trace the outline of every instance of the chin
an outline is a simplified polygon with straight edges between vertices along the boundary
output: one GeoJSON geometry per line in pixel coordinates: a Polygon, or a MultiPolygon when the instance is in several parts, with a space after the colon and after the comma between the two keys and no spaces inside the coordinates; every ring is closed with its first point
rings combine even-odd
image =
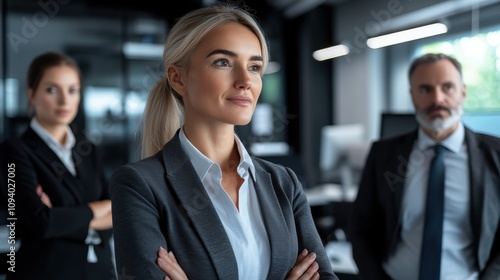
{"type": "Polygon", "coordinates": [[[242,126],[246,125],[250,123],[249,119],[248,121],[238,121],[234,123],[234,125],[241,126],[242,126]]]}
{"type": "Polygon", "coordinates": [[[417,115],[417,120],[419,124],[428,129],[432,131],[441,131],[449,129],[456,125],[460,120],[460,116],[458,115],[452,115],[446,118],[440,117],[431,118],[419,115],[417,115]]]}
{"type": "Polygon", "coordinates": [[[422,110],[418,110],[416,113],[416,118],[419,124],[428,129],[432,131],[441,131],[449,129],[455,126],[460,121],[463,114],[463,106],[458,106],[457,108],[451,109],[450,113],[445,115],[439,114],[435,115],[427,114],[422,110]]]}
{"type": "Polygon", "coordinates": [[[240,115],[239,117],[234,120],[234,124],[237,125],[245,125],[249,124],[252,118],[252,116],[243,115],[243,116],[240,115]]]}

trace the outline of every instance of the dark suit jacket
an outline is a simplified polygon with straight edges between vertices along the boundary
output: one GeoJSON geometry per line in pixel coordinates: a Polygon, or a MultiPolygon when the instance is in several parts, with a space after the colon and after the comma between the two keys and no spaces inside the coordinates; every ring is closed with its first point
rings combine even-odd
{"type": "Polygon", "coordinates": [[[8,140],[4,143],[5,157],[3,157],[2,172],[6,171],[7,163],[15,164],[15,193],[14,191],[16,222],[15,234],[21,245],[15,257],[15,273],[7,273],[7,279],[59,279],[63,280],[72,279],[111,279],[113,267],[110,247],[108,241],[111,236],[112,230],[99,232],[103,241],[101,245],[94,246],[99,260],[98,265],[88,265],[87,260],[88,246],[84,243],[88,233],[89,223],[93,216],[91,209],[86,205],[90,202],[109,198],[109,192],[97,154],[96,146],[76,134],[76,144],[73,150],[73,157],[77,174],[76,178],[71,174],[57,156],[32,129],[28,128],[21,137],[8,140]],[[34,190],[39,183],[50,198],[53,207],[49,208],[44,205],[34,190]],[[98,277],[88,275],[92,272],[98,272],[103,275],[98,277]]]}
{"type": "MultiPolygon", "coordinates": [[[[382,267],[382,263],[393,253],[400,238],[401,225],[399,221],[404,184],[409,157],[418,133],[414,132],[386,140],[374,142],[366,162],[361,181],[357,198],[353,206],[352,226],[349,236],[353,246],[353,254],[360,273],[360,278],[373,280],[382,279],[389,279],[382,267]]],[[[500,139],[490,136],[473,132],[465,127],[465,140],[468,146],[468,150],[470,174],[470,182],[466,185],[470,187],[471,203],[471,211],[470,215],[477,266],[479,270],[481,280],[499,280],[500,274],[500,139]]]]}
{"type": "MultiPolygon", "coordinates": [[[[166,275],[156,265],[157,253],[161,246],[174,253],[180,265],[191,280],[202,279],[238,279],[237,265],[229,239],[213,205],[188,157],[181,146],[178,131],[173,139],[158,153],[146,159],[126,165],[117,170],[111,178],[110,189],[112,200],[117,269],[122,279],[162,279],[166,275]]],[[[271,262],[268,280],[284,279],[293,266],[300,251],[305,248],[316,253],[322,279],[337,279],[333,272],[328,258],[314,224],[306,197],[296,176],[292,170],[263,160],[252,158],[256,171],[256,181],[255,186],[271,248],[271,262]]]]}

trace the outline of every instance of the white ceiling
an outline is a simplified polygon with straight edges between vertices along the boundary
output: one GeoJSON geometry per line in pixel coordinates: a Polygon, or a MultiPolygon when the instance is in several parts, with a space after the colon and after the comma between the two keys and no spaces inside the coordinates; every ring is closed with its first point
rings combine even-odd
{"type": "Polygon", "coordinates": [[[345,2],[350,0],[267,0],[268,4],[283,12],[284,16],[288,18],[293,18],[303,14],[323,4],[332,5],[337,5],[345,2]]]}

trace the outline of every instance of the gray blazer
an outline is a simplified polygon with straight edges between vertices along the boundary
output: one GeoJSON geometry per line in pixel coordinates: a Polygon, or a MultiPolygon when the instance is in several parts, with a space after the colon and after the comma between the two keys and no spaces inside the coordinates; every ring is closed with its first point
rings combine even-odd
{"type": "MultiPolygon", "coordinates": [[[[119,279],[135,279],[140,280],[163,279],[166,274],[156,265],[157,253],[161,246],[172,251],[189,279],[238,279],[237,264],[231,245],[220,219],[188,157],[182,148],[177,132],[173,139],[165,145],[161,151],[150,157],[121,167],[112,176],[110,188],[111,193],[117,268],[119,279]]],[[[259,159],[253,158],[256,171],[256,182],[255,186],[271,248],[271,261],[268,279],[284,279],[294,265],[299,252],[303,249],[316,252],[321,279],[338,279],[334,274],[320,238],[316,230],[307,200],[300,183],[291,169],[259,159]]]]}
{"type": "MultiPolygon", "coordinates": [[[[374,142],[366,162],[361,181],[357,198],[354,204],[350,237],[353,247],[353,255],[359,270],[359,279],[380,280],[389,278],[382,268],[382,264],[394,250],[400,239],[401,224],[399,218],[400,214],[407,167],[413,144],[417,137],[416,129],[414,132],[389,139],[374,142]]],[[[476,133],[465,127],[465,138],[468,148],[470,179],[469,183],[471,199],[471,210],[470,217],[471,221],[476,262],[480,280],[500,280],[500,139],[482,134],[476,133]]]]}

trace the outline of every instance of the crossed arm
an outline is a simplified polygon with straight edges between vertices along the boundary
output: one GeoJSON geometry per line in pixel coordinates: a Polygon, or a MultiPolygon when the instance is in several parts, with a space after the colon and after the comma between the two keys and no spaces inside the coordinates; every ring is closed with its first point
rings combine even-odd
{"type": "MultiPolygon", "coordinates": [[[[319,279],[319,275],[318,270],[319,266],[317,262],[315,262],[316,256],[315,252],[308,252],[305,248],[298,256],[295,264],[288,274],[286,280],[306,279],[315,280],[319,279]]],[[[178,263],[172,251],[168,252],[161,246],[158,252],[157,264],[167,275],[163,280],[186,280],[188,279],[184,272],[178,263]]]]}

